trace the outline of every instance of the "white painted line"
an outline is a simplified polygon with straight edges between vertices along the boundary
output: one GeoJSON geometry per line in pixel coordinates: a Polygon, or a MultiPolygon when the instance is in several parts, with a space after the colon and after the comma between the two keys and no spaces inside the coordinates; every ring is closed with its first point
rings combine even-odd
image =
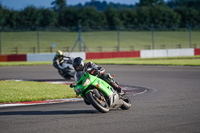
{"type": "Polygon", "coordinates": [[[145,91],[134,94],[132,95],[134,96],[146,93],[147,91],[148,88],[149,89],[152,90],[152,93],[156,93],[158,91],[154,88],[152,88],[144,87],[147,88],[146,90],[145,91]]]}
{"type": "Polygon", "coordinates": [[[133,96],[134,96],[145,93],[146,91],[147,93],[147,88],[145,91],[133,94],[133,96]]]}
{"type": "Polygon", "coordinates": [[[40,102],[36,101],[35,100],[35,104],[34,101],[30,101],[30,104],[29,102],[15,103],[1,104],[0,103],[0,107],[9,107],[22,106],[37,105],[48,104],[59,103],[72,102],[83,101],[83,98],[71,98],[67,99],[63,99],[51,100],[45,100],[40,102]]]}

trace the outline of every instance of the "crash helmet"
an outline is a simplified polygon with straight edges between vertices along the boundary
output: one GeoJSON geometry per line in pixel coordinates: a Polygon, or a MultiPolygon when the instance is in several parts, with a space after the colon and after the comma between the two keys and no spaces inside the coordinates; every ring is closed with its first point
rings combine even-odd
{"type": "Polygon", "coordinates": [[[58,59],[62,59],[63,55],[63,52],[61,50],[57,50],[59,51],[56,51],[56,56],[58,59]]]}
{"type": "Polygon", "coordinates": [[[83,71],[84,67],[84,60],[80,57],[76,57],[73,61],[72,66],[73,64],[73,66],[76,71],[83,71]]]}

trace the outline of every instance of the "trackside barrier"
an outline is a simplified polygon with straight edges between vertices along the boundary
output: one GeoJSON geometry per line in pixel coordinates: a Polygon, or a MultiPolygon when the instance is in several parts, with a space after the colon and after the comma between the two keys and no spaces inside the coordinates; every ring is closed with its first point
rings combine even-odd
{"type": "MultiPolygon", "coordinates": [[[[27,59],[28,63],[30,61],[52,61],[55,55],[55,53],[49,53],[51,54],[45,53],[43,54],[27,54],[27,59]]],[[[77,57],[80,57],[84,59],[85,60],[86,59],[85,54],[85,52],[74,52],[70,53],[63,53],[71,57],[75,57],[73,58],[77,57]]]]}
{"type": "Polygon", "coordinates": [[[66,53],[69,57],[73,57],[73,58],[77,57],[81,57],[84,61],[86,58],[86,53],[84,52],[72,52],[70,53],[66,53]]]}
{"type": "Polygon", "coordinates": [[[0,62],[7,62],[7,55],[0,55],[0,62]]]}
{"type": "MultiPolygon", "coordinates": [[[[29,61],[27,62],[36,61],[52,61],[55,55],[54,53],[44,53],[42,54],[24,54],[8,55],[0,55],[0,62],[4,62],[17,61],[29,61]]],[[[85,52],[74,52],[70,53],[64,53],[71,57],[80,57],[84,59],[84,60],[86,59],[86,55],[85,52]]]]}
{"type": "Polygon", "coordinates": [[[147,58],[162,57],[171,57],[186,56],[192,56],[196,55],[194,53],[195,50],[192,48],[189,48],[185,49],[172,49],[156,50],[141,50],[141,56],[139,57],[143,58],[147,58]]]}
{"type": "Polygon", "coordinates": [[[8,61],[26,61],[27,59],[26,54],[16,55],[18,54],[14,55],[8,55],[7,58],[8,61]]]}
{"type": "MultiPolygon", "coordinates": [[[[135,57],[145,58],[162,57],[168,57],[187,56],[191,56],[200,55],[200,48],[192,49],[194,48],[190,48],[186,49],[175,49],[149,50],[133,51],[115,52],[92,52],[90,53],[80,52],[64,53],[71,57],[75,58],[76,57],[80,57],[84,59],[93,59],[112,58],[116,58],[135,57]]],[[[21,61],[52,61],[55,55],[54,53],[48,54],[50,53],[45,53],[43,54],[28,54],[4,55],[0,55],[0,62],[21,61]]]]}
{"type": "Polygon", "coordinates": [[[127,51],[123,52],[98,52],[86,53],[86,59],[94,59],[109,58],[116,58],[131,57],[140,57],[140,51],[127,51]]]}
{"type": "Polygon", "coordinates": [[[27,62],[38,61],[52,61],[55,55],[56,54],[51,53],[53,54],[48,54],[44,53],[46,54],[27,54],[27,62]]]}
{"type": "Polygon", "coordinates": [[[196,49],[194,51],[194,55],[200,55],[200,48],[196,49]]]}
{"type": "Polygon", "coordinates": [[[17,61],[26,61],[27,59],[26,54],[18,54],[20,55],[17,54],[15,55],[0,55],[0,62],[4,62],[17,61]]]}

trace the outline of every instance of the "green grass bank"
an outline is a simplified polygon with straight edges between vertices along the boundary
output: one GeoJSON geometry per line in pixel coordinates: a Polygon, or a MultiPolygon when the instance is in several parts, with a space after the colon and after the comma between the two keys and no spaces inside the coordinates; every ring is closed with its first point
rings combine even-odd
{"type": "MultiPolygon", "coordinates": [[[[39,48],[41,53],[45,53],[54,52],[59,49],[63,50],[64,52],[71,51],[71,50],[78,38],[78,32],[63,32],[53,31],[55,32],[49,31],[40,31],[38,35],[36,31],[25,31],[23,32],[1,32],[1,42],[2,54],[14,54],[19,53],[17,54],[28,53],[37,53],[39,48]],[[56,44],[56,47],[52,48],[51,47],[53,43],[56,44]],[[39,37],[36,36],[39,35],[39,37]]],[[[119,43],[120,47],[120,50],[123,51],[137,50],[146,49],[152,48],[152,31],[120,31],[119,35],[116,31],[92,31],[90,32],[82,32],[82,38],[85,43],[91,52],[104,51],[116,51],[119,43]]],[[[155,49],[159,49],[182,48],[189,48],[190,46],[189,31],[154,31],[154,45],[155,49]]],[[[200,48],[200,31],[192,31],[191,41],[192,43],[192,47],[200,48]]],[[[79,51],[78,45],[73,51],[79,51]]]]}
{"type": "MultiPolygon", "coordinates": [[[[200,56],[191,56],[189,57],[177,57],[159,58],[120,58],[104,59],[86,60],[85,62],[91,61],[98,64],[113,64],[130,65],[172,65],[189,66],[200,66],[200,56]]],[[[49,65],[53,63],[50,61],[47,62],[0,62],[0,66],[23,66],[28,65],[26,66],[33,65],[49,65]]]]}
{"type": "Polygon", "coordinates": [[[26,81],[0,81],[0,103],[20,102],[31,101],[37,101],[51,99],[71,98],[77,97],[76,96],[76,95],[73,89],[74,88],[70,88],[69,85],[62,85],[47,83],[40,82],[26,81]]]}

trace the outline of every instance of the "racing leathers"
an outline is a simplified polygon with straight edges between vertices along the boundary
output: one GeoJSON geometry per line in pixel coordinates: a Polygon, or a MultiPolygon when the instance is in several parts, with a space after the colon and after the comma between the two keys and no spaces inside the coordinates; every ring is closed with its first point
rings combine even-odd
{"type": "Polygon", "coordinates": [[[112,86],[114,90],[115,89],[118,93],[123,93],[123,91],[122,91],[120,86],[118,84],[109,73],[105,73],[105,69],[103,67],[99,67],[99,66],[91,62],[89,62],[85,64],[84,69],[85,72],[88,72],[93,75],[98,75],[98,77],[102,79],[112,86]]]}
{"type": "Polygon", "coordinates": [[[58,58],[57,56],[54,57],[53,62],[53,66],[58,69],[64,69],[62,66],[62,62],[63,64],[66,60],[68,64],[72,64],[73,58],[69,57],[68,56],[63,54],[62,57],[58,58]]]}

